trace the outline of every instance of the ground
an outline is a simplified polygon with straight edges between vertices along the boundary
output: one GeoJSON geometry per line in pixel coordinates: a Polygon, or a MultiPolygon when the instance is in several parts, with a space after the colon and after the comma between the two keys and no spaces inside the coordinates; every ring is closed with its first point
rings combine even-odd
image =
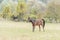
{"type": "Polygon", "coordinates": [[[26,22],[28,23],[24,22],[19,22],[5,21],[0,21],[0,40],[60,40],[60,23],[46,23],[45,28],[45,32],[41,31],[39,32],[37,25],[35,31],[36,32],[32,32],[32,27],[31,23],[26,22]]]}

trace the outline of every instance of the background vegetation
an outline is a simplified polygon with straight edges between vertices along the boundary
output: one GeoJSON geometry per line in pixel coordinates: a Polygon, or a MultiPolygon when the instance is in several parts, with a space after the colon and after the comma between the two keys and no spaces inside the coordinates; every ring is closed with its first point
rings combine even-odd
{"type": "MultiPolygon", "coordinates": [[[[7,20],[13,20],[13,16],[18,18],[16,18],[18,22],[19,21],[26,21],[28,17],[37,18],[35,19],[39,18],[43,18],[47,21],[45,22],[52,22],[56,23],[60,22],[60,17],[59,19],[60,15],[59,16],[60,12],[60,4],[56,4],[55,1],[53,1],[49,3],[48,3],[46,7],[44,7],[37,3],[31,2],[30,4],[25,1],[27,0],[18,0],[18,3],[16,5],[12,5],[9,3],[5,5],[2,5],[2,9],[1,10],[3,11],[0,11],[0,17],[7,20]],[[32,8],[32,6],[33,6],[33,7],[32,8]]],[[[14,18],[14,20],[15,20],[15,19],[14,18]]]]}

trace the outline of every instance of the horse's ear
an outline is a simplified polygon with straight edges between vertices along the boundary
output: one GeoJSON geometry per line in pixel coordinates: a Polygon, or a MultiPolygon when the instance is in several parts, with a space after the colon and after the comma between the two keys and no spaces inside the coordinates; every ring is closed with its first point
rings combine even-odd
{"type": "Polygon", "coordinates": [[[30,17],[27,18],[30,19],[30,17]]]}

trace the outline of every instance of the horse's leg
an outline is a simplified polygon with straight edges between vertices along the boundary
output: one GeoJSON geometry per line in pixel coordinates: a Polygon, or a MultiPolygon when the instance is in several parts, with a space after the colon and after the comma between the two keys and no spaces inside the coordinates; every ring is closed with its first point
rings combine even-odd
{"type": "Polygon", "coordinates": [[[43,25],[42,23],[43,29],[44,32],[45,23],[45,20],[43,18],[43,25]]]}
{"type": "Polygon", "coordinates": [[[34,24],[33,27],[33,33],[35,29],[35,28],[34,24]]]}
{"type": "Polygon", "coordinates": [[[39,32],[40,30],[40,24],[39,26],[39,32]]]}
{"type": "Polygon", "coordinates": [[[44,32],[44,25],[42,25],[43,29],[44,32]]]}

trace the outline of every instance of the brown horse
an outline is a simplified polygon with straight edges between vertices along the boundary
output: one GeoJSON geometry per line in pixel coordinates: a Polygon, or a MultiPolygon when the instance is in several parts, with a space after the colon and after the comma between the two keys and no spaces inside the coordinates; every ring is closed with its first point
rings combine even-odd
{"type": "Polygon", "coordinates": [[[39,26],[39,32],[40,30],[40,25],[43,29],[44,32],[45,22],[45,20],[43,19],[33,19],[29,17],[28,16],[28,21],[32,23],[33,28],[33,32],[34,32],[35,26],[39,26]]]}

